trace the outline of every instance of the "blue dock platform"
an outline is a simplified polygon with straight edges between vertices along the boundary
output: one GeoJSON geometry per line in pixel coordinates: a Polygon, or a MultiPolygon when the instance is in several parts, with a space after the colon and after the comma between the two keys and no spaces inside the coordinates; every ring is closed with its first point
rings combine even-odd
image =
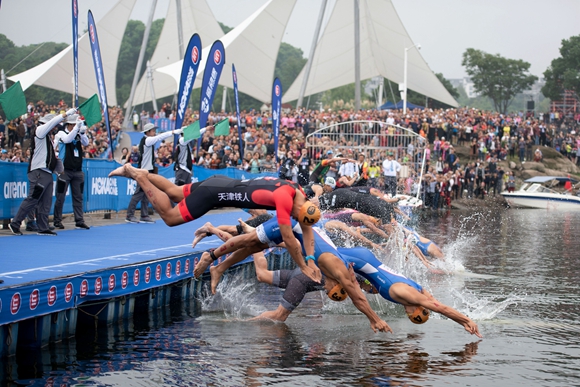
{"type": "MultiPolygon", "coordinates": [[[[236,224],[239,217],[248,218],[244,212],[237,210],[229,212],[212,213],[192,222],[175,227],[169,227],[160,219],[154,224],[138,224],[122,223],[93,227],[89,230],[60,230],[57,237],[39,236],[34,233],[26,235],[0,238],[1,263],[0,276],[4,281],[0,286],[0,356],[14,355],[18,346],[43,346],[51,342],[75,335],[78,323],[110,323],[133,315],[136,297],[146,297],[146,308],[153,309],[168,304],[172,292],[178,291],[182,299],[193,298],[201,288],[202,281],[193,281],[193,268],[203,251],[220,245],[221,241],[214,236],[202,240],[195,249],[191,248],[194,231],[208,221],[215,225],[236,224]]],[[[241,267],[249,270],[251,257],[237,265],[237,271],[241,267]]]]}

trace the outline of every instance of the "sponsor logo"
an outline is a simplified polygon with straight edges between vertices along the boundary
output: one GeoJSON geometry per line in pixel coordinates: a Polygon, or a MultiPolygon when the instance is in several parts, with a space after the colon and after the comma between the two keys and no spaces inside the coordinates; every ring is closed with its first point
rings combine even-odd
{"type": "Polygon", "coordinates": [[[133,282],[134,286],[138,286],[140,281],[140,271],[139,269],[135,269],[133,277],[133,282]]]}
{"type": "Polygon", "coordinates": [[[191,53],[191,57],[193,64],[197,64],[199,59],[199,50],[197,46],[194,46],[191,53]]]}
{"type": "Polygon", "coordinates": [[[137,184],[135,180],[131,180],[127,181],[127,189],[126,193],[128,196],[132,196],[135,192],[136,190],[137,184]]]}
{"type": "Polygon", "coordinates": [[[161,277],[161,266],[159,263],[156,267],[155,276],[156,280],[159,281],[160,281],[161,277]]]}
{"type": "Polygon", "coordinates": [[[118,196],[117,178],[99,177],[93,177],[91,180],[91,195],[111,195],[118,196]]]}
{"type": "Polygon", "coordinates": [[[218,65],[221,63],[222,55],[220,50],[216,50],[214,53],[214,62],[217,66],[218,65]]]}
{"type": "Polygon", "coordinates": [[[208,113],[209,111],[209,102],[208,98],[204,97],[201,104],[201,109],[204,113],[208,113]]]}
{"type": "Polygon", "coordinates": [[[188,274],[189,274],[190,266],[190,259],[188,259],[190,258],[186,259],[185,264],[185,273],[188,274]]]}
{"type": "Polygon", "coordinates": [[[57,290],[56,286],[53,285],[49,290],[47,296],[48,305],[51,306],[52,306],[56,303],[57,297],[57,290]]]}
{"type": "Polygon", "coordinates": [[[151,276],[151,268],[148,266],[145,271],[145,282],[148,284],[150,282],[151,276]]]}
{"type": "Polygon", "coordinates": [[[10,308],[11,312],[13,315],[17,314],[20,308],[21,304],[21,297],[20,293],[14,293],[11,299],[10,308]]]}
{"type": "Polygon", "coordinates": [[[70,282],[65,286],[64,293],[65,302],[67,302],[67,303],[71,301],[73,293],[73,286],[70,282]]]}
{"type": "Polygon", "coordinates": [[[94,26],[92,23],[89,27],[90,38],[92,43],[94,44],[95,42],[95,37],[94,26]]]}
{"type": "Polygon", "coordinates": [[[122,275],[122,282],[121,280],[122,289],[125,289],[128,285],[128,274],[125,270],[122,275]]]}
{"type": "Polygon", "coordinates": [[[34,289],[30,294],[29,303],[30,310],[35,310],[39,304],[39,300],[40,294],[38,289],[34,289]]]}
{"type": "Polygon", "coordinates": [[[181,273],[181,261],[177,261],[176,263],[176,267],[175,272],[176,276],[179,276],[181,273]]]}
{"type": "Polygon", "coordinates": [[[85,297],[88,293],[88,282],[86,279],[82,281],[80,287],[80,296],[81,298],[85,297]]]}
{"type": "Polygon", "coordinates": [[[185,83],[183,89],[183,93],[181,96],[180,102],[179,103],[179,107],[178,111],[179,117],[183,119],[187,106],[187,102],[191,88],[193,80],[194,71],[192,67],[189,67],[185,83]]]}
{"type": "Polygon", "coordinates": [[[171,272],[172,266],[170,262],[168,262],[166,266],[166,270],[165,274],[167,278],[171,278],[171,272]]]}
{"type": "Polygon", "coordinates": [[[21,181],[19,182],[5,182],[3,187],[4,199],[18,199],[27,197],[27,183],[21,181]]]}
{"type": "Polygon", "coordinates": [[[280,87],[279,85],[275,85],[275,92],[276,96],[280,96],[280,87]]]}
{"type": "Polygon", "coordinates": [[[78,16],[77,1],[75,1],[77,0],[73,1],[73,13],[75,17],[79,17],[78,16]]]}
{"type": "Polygon", "coordinates": [[[237,82],[237,76],[236,72],[233,72],[233,78],[234,82],[238,83],[237,82]]]}
{"type": "Polygon", "coordinates": [[[108,282],[108,291],[111,292],[115,289],[115,286],[116,278],[115,274],[111,274],[109,277],[108,282]]]}
{"type": "Polygon", "coordinates": [[[99,295],[101,293],[103,285],[101,277],[97,277],[95,281],[95,289],[94,291],[95,295],[99,295]]]}

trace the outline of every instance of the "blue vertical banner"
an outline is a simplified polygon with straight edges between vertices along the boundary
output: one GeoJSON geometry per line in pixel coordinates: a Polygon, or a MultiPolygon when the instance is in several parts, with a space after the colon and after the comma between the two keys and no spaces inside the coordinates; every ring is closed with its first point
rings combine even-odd
{"type": "MultiPolygon", "coordinates": [[[[200,105],[199,113],[200,129],[207,126],[207,119],[212,106],[221,73],[226,60],[225,55],[225,50],[223,44],[220,40],[216,40],[213,44],[208,55],[204,71],[203,80],[201,88],[200,105]]],[[[201,138],[198,140],[197,147],[198,151],[201,143],[201,138]]]]}
{"type": "Polygon", "coordinates": [[[279,132],[280,120],[281,108],[282,90],[282,86],[279,78],[275,78],[273,85],[272,94],[272,120],[274,136],[274,150],[275,158],[278,162],[278,150],[279,132]]]}
{"type": "Polygon", "coordinates": [[[74,107],[79,107],[78,100],[78,0],[72,0],[72,28],[73,60],[74,82],[74,107]]]}
{"type": "Polygon", "coordinates": [[[103,69],[96,25],[91,11],[89,9],[88,16],[89,38],[96,78],[100,100],[109,140],[108,149],[108,158],[112,160],[113,154],[112,150],[113,140],[110,126],[108,108],[107,97],[103,69]]]}
{"type": "MultiPolygon", "coordinates": [[[[190,39],[184,56],[181,74],[177,101],[178,101],[177,113],[175,123],[175,129],[180,129],[182,126],[189,101],[201,59],[202,49],[200,36],[195,32],[190,39]]],[[[174,151],[177,144],[178,138],[176,134],[174,138],[174,151]]]]}
{"type": "Polygon", "coordinates": [[[233,85],[235,100],[236,113],[239,139],[240,158],[243,159],[243,153],[244,149],[242,137],[242,132],[240,114],[238,94],[238,90],[237,75],[235,67],[232,62],[232,69],[233,85]]]}

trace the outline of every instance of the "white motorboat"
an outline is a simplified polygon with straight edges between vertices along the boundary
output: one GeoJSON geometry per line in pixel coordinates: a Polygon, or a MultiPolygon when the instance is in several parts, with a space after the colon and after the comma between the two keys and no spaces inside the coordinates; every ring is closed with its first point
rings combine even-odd
{"type": "Polygon", "coordinates": [[[569,182],[574,185],[579,181],[569,177],[551,176],[538,176],[525,180],[524,184],[518,191],[512,192],[503,191],[502,195],[511,207],[517,207],[566,210],[580,210],[580,196],[574,195],[569,191],[561,193],[554,189],[558,184],[569,182]]]}

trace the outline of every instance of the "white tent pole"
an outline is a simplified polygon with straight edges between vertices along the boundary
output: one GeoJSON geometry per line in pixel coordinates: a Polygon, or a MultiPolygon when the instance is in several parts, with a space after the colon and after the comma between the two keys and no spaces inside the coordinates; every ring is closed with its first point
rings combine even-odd
{"type": "Polygon", "coordinates": [[[178,37],[179,49],[179,58],[183,60],[184,54],[184,43],[183,36],[182,17],[182,13],[181,0],[176,0],[177,20],[178,37]]]}
{"type": "Polygon", "coordinates": [[[314,55],[322,23],[327,2],[327,0],[322,0],[322,3],[318,18],[308,59],[306,65],[306,69],[300,90],[297,104],[296,108],[302,107],[304,95],[305,94],[309,76],[312,65],[314,55]]]}
{"type": "Polygon", "coordinates": [[[143,38],[140,52],[135,72],[131,90],[129,98],[127,102],[127,108],[125,114],[123,126],[126,128],[130,126],[129,123],[130,118],[133,107],[132,105],[135,92],[139,79],[140,75],[140,71],[142,67],[149,36],[150,31],[152,23],[157,2],[157,0],[153,0],[152,5],[143,38]]]}
{"type": "Polygon", "coordinates": [[[5,74],[4,69],[1,69],[0,72],[0,83],[1,83],[3,88],[3,92],[6,92],[7,89],[6,84],[6,78],[5,74]]]}
{"type": "Polygon", "coordinates": [[[382,106],[382,100],[384,88],[384,78],[381,76],[380,78],[378,94],[377,105],[377,109],[381,107],[379,106],[382,106]]]}
{"type": "Polygon", "coordinates": [[[416,198],[419,199],[421,188],[422,179],[423,175],[424,167],[426,159],[427,149],[425,149],[423,158],[422,163],[420,177],[418,185],[417,193],[416,198]]]}
{"type": "Polygon", "coordinates": [[[360,25],[359,4],[359,0],[354,0],[354,52],[355,68],[354,66],[355,74],[355,111],[360,110],[361,101],[360,88],[361,84],[360,75],[360,25]]]}
{"type": "Polygon", "coordinates": [[[222,98],[221,111],[224,111],[225,113],[226,104],[227,92],[227,88],[225,85],[223,88],[223,94],[222,98]]]}
{"type": "Polygon", "coordinates": [[[150,86],[152,102],[154,111],[158,113],[154,87],[153,84],[153,80],[152,71],[153,73],[152,67],[150,61],[147,61],[147,68],[146,72],[148,80],[150,86]]]}

